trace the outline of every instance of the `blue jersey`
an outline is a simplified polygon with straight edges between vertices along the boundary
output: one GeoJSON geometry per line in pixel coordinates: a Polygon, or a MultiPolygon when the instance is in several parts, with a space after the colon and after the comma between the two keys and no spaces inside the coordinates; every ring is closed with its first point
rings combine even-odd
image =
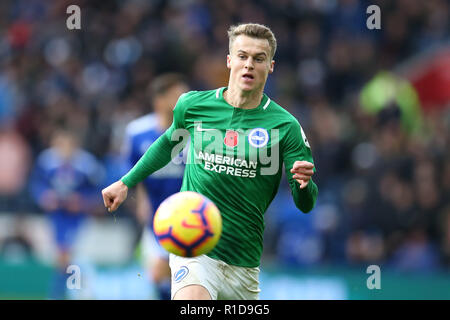
{"type": "MultiPolygon", "coordinates": [[[[158,125],[157,114],[148,114],[129,123],[126,129],[126,140],[124,150],[129,170],[130,170],[143,155],[151,144],[159,138],[164,132],[158,125]]],[[[154,212],[164,200],[171,195],[180,191],[184,172],[184,161],[178,161],[182,163],[176,164],[175,158],[164,167],[146,178],[143,182],[154,212]]]]}
{"type": "MultiPolygon", "coordinates": [[[[76,150],[71,158],[67,160],[63,159],[54,148],[50,148],[40,153],[37,159],[30,181],[32,196],[39,205],[42,195],[47,191],[51,190],[56,194],[58,201],[62,203],[74,193],[79,194],[85,204],[89,204],[99,200],[95,198],[99,192],[104,174],[103,167],[92,154],[81,149],[76,150]]],[[[63,205],[57,210],[64,211],[63,205]]]]}

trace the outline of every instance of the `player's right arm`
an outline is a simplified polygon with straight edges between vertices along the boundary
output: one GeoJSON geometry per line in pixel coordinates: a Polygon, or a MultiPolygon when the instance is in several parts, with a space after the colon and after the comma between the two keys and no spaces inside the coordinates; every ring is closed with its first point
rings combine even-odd
{"type": "MultiPolygon", "coordinates": [[[[111,212],[116,210],[127,197],[128,189],[134,187],[152,173],[164,167],[177,154],[172,152],[173,148],[180,142],[171,138],[175,130],[184,128],[184,121],[185,107],[184,98],[187,94],[180,95],[180,97],[173,111],[173,121],[171,127],[154,142],[129,172],[118,181],[109,186],[102,191],[102,194],[105,206],[111,212]]],[[[186,138],[181,141],[186,141],[186,138]]]]}

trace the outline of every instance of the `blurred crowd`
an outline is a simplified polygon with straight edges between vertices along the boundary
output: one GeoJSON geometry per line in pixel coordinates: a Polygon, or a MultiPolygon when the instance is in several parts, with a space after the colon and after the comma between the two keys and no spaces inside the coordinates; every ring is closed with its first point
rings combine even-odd
{"type": "MultiPolygon", "coordinates": [[[[267,215],[265,257],[280,264],[299,266],[327,264],[384,264],[400,270],[431,271],[450,268],[450,115],[449,102],[427,109],[417,96],[412,85],[405,109],[395,92],[373,111],[377,96],[387,96],[392,87],[377,90],[374,98],[369,84],[383,71],[394,74],[402,82],[397,67],[434,48],[450,44],[450,3],[445,0],[400,0],[396,1],[318,0],[237,1],[173,0],[83,1],[5,0],[0,6],[0,212],[39,213],[59,205],[72,213],[83,209],[98,216],[106,215],[100,195],[101,188],[117,180],[122,175],[121,150],[125,126],[132,120],[152,110],[146,88],[158,74],[174,71],[184,73],[192,90],[212,89],[227,85],[228,26],[240,22],[256,22],[271,26],[278,40],[275,71],[268,79],[266,93],[298,118],[310,142],[317,171],[314,178],[320,190],[316,208],[307,216],[295,209],[285,179],[267,215]],[[74,148],[81,152],[73,164],[79,175],[61,174],[59,194],[40,192],[35,183],[43,178],[39,160],[50,170],[59,163],[47,152],[56,145],[65,150],[74,148]],[[368,30],[366,7],[376,3],[381,9],[381,30],[368,30]],[[81,8],[81,30],[68,30],[66,8],[74,3],[81,8]],[[414,108],[414,128],[403,125],[407,108],[414,108]],[[72,139],[69,144],[55,138],[61,132],[72,139]]],[[[407,69],[414,72],[415,64],[409,64],[407,69]]]]}

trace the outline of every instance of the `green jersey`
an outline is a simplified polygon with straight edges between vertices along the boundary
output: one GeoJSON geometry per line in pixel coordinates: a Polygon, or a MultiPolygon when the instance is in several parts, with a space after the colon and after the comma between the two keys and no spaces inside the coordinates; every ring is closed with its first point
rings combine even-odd
{"type": "Polygon", "coordinates": [[[214,202],[221,212],[223,224],[222,235],[217,245],[208,255],[232,265],[247,267],[259,266],[263,248],[264,214],[277,192],[282,175],[284,165],[294,201],[298,208],[304,212],[310,211],[315,203],[318,191],[312,179],[306,188],[300,190],[299,183],[294,180],[290,171],[295,161],[304,160],[313,163],[311,151],[302,128],[296,118],[264,94],[260,103],[256,108],[248,109],[236,108],[227,103],[223,97],[224,87],[216,90],[204,91],[194,91],[181,95],[173,111],[174,118],[171,127],[148,149],[146,153],[136,165],[122,180],[128,187],[132,187],[147,176],[166,164],[176,155],[190,136],[188,159],[184,175],[181,191],[194,191],[204,195],[214,202]]]}

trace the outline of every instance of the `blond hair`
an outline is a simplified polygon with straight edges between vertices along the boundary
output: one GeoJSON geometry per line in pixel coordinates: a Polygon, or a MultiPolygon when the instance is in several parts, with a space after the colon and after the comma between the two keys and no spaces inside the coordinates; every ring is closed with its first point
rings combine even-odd
{"type": "Polygon", "coordinates": [[[235,25],[231,26],[228,31],[229,43],[229,49],[231,53],[231,48],[233,43],[237,36],[241,35],[245,35],[254,38],[260,39],[264,39],[268,40],[271,52],[270,53],[271,57],[269,58],[273,59],[276,51],[277,46],[277,42],[274,34],[271,29],[264,25],[253,23],[248,23],[244,24],[235,25]]]}

